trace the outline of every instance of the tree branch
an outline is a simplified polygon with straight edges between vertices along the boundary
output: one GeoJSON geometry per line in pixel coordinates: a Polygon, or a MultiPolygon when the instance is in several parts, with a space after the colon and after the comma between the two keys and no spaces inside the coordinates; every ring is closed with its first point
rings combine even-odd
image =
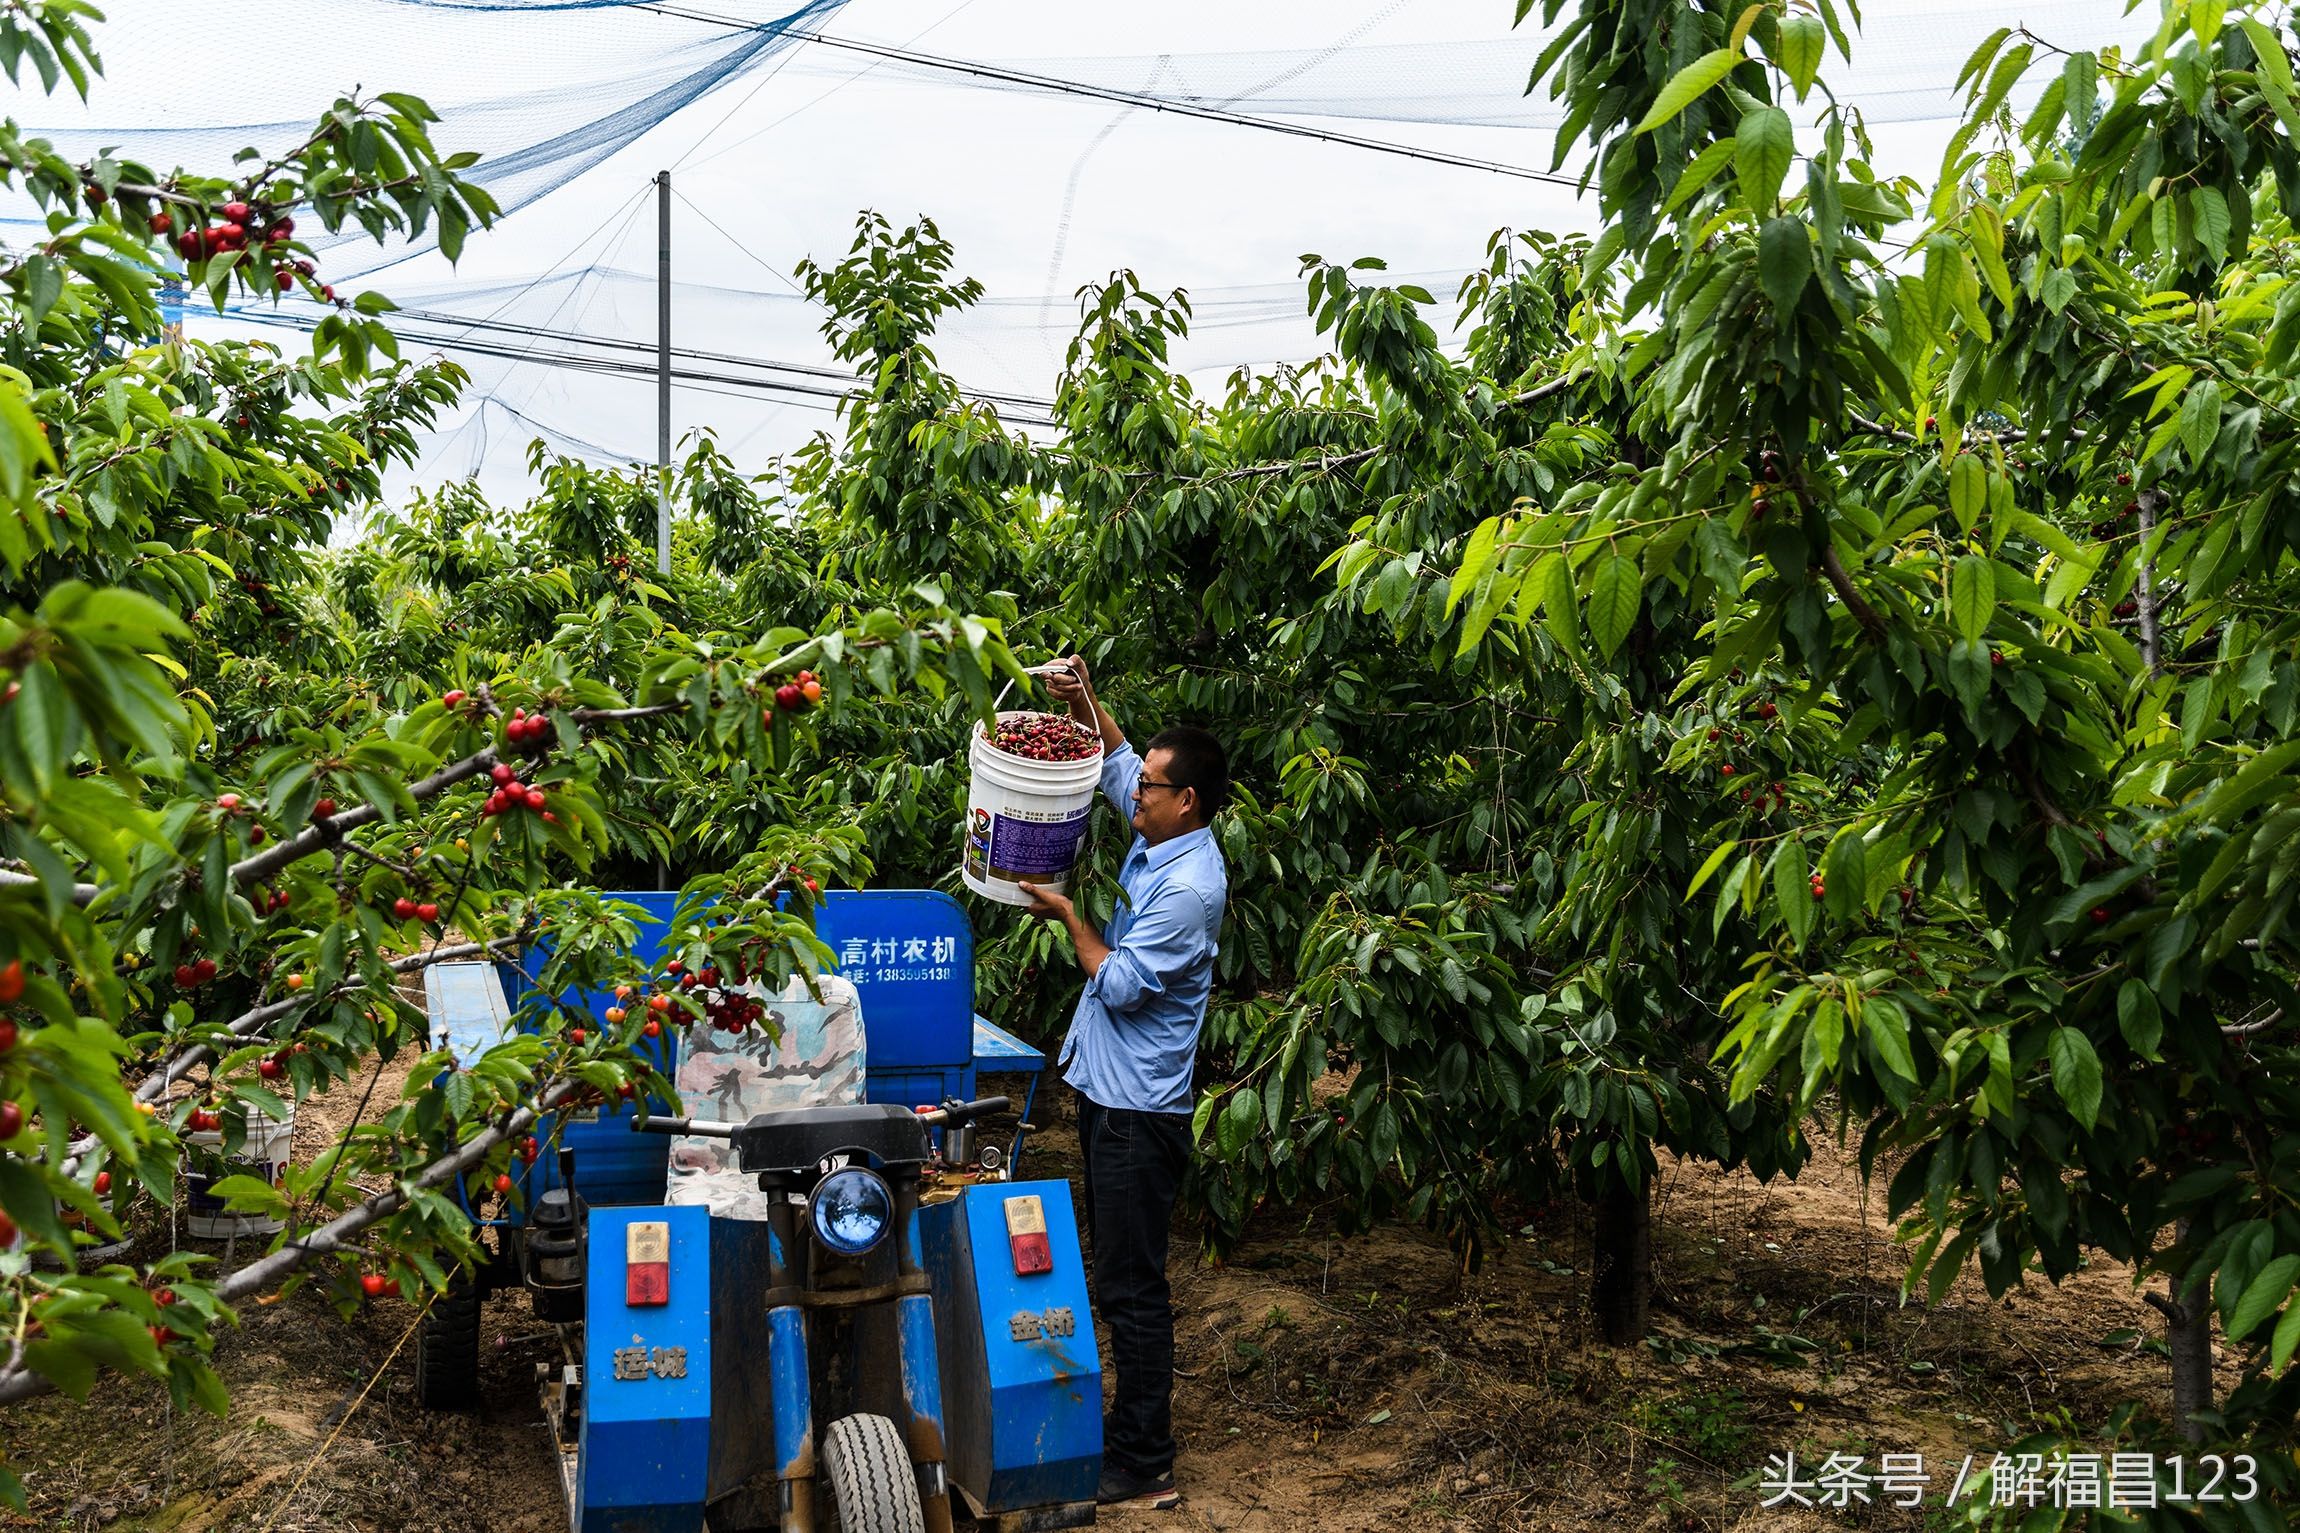
{"type": "MultiPolygon", "coordinates": [[[[367,1198],[331,1222],[238,1270],[215,1288],[216,1295],[228,1304],[272,1287],[310,1260],[342,1249],[354,1236],[402,1207],[412,1193],[445,1185],[487,1155],[493,1148],[520,1133],[583,1089],[580,1082],[562,1081],[548,1088],[534,1105],[519,1108],[388,1191],[367,1198]]],[[[0,1405],[9,1404],[54,1390],[51,1380],[22,1368],[13,1356],[9,1366],[0,1372],[0,1405]]]]}
{"type": "MultiPolygon", "coordinates": [[[[361,987],[354,981],[311,996],[299,995],[252,1009],[224,1025],[227,1032],[240,1039],[256,1035],[271,1023],[300,1010],[356,991],[361,987]]],[[[216,1056],[209,1044],[191,1044],[179,1050],[136,1087],[134,1100],[156,1103],[171,1085],[201,1063],[216,1056]]],[[[394,973],[406,974],[435,964],[515,950],[519,938],[504,938],[440,948],[390,960],[388,966],[394,973]]],[[[98,1137],[91,1134],[73,1142],[61,1167],[61,1175],[72,1176],[83,1158],[98,1145],[98,1137]]]]}
{"type": "Polygon", "coordinates": [[[2141,491],[2136,497],[2142,555],[2138,563],[2136,604],[2141,636],[2142,657],[2152,675],[2161,672],[2160,642],[2157,603],[2154,589],[2152,559],[2147,556],[2147,544],[2155,528],[2158,513],[2169,506],[2169,497],[2154,488],[2141,491]]]}
{"type": "Polygon", "coordinates": [[[1840,599],[1872,637],[1882,636],[1886,630],[1885,622],[1875,609],[1856,588],[1832,540],[1824,544],[1822,559],[1823,571],[1840,599]]]}

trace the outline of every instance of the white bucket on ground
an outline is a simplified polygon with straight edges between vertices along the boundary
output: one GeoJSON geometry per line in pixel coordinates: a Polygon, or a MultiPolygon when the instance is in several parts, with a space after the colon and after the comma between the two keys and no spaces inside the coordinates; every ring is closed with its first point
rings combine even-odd
{"type": "Polygon", "coordinates": [[[248,1111],[245,1143],[238,1155],[222,1156],[223,1133],[212,1129],[185,1135],[188,1148],[185,1164],[188,1195],[185,1212],[185,1230],[195,1238],[220,1239],[278,1232],[284,1226],[280,1219],[226,1211],[224,1200],[208,1195],[212,1181],[239,1174],[256,1176],[276,1186],[281,1183],[290,1159],[295,1104],[287,1103],[285,1117],[276,1121],[255,1108],[248,1111]],[[202,1165],[215,1157],[222,1157],[221,1172],[212,1176],[202,1165]]]}
{"type": "MultiPolygon", "coordinates": [[[[133,1235],[125,1233],[117,1240],[106,1241],[98,1234],[99,1244],[75,1248],[75,1260],[83,1272],[119,1258],[134,1244],[133,1235]]],[[[94,1226],[74,1207],[61,1199],[55,1199],[55,1208],[58,1220],[70,1233],[84,1229],[97,1233],[94,1226]]],[[[46,1251],[35,1258],[35,1265],[45,1269],[60,1270],[62,1264],[46,1251]]],[[[109,1196],[102,1200],[109,1204],[109,1196]]]]}
{"type": "MultiPolygon", "coordinates": [[[[1064,893],[1077,863],[1104,762],[1099,741],[1093,756],[1066,762],[1037,761],[998,750],[979,724],[971,734],[969,805],[961,872],[967,887],[994,901],[1028,907],[1031,897],[1016,886],[1023,878],[1064,893]]],[[[1035,710],[1000,712],[999,723],[1030,718],[1035,710]]]]}

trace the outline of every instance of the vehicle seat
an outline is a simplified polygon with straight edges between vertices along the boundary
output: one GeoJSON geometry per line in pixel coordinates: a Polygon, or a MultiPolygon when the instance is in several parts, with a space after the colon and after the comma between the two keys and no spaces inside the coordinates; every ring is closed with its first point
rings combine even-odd
{"type": "MultiPolygon", "coordinates": [[[[854,984],[834,974],[817,975],[812,995],[803,976],[797,976],[776,996],[754,982],[743,989],[767,1003],[769,1023],[780,1032],[774,1041],[759,1027],[729,1033],[702,1020],[686,1028],[674,1083],[687,1113],[695,1117],[742,1122],[761,1112],[803,1107],[863,1104],[865,1094],[865,1035],[859,995],[854,984]]],[[[736,1163],[733,1144],[723,1139],[679,1135],[671,1144],[666,1195],[669,1205],[706,1205],[715,1218],[764,1221],[769,1199],[736,1163]]]]}

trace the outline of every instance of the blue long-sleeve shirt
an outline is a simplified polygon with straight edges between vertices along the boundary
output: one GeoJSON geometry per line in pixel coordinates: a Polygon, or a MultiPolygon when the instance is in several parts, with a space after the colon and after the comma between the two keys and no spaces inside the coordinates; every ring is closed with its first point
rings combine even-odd
{"type": "MultiPolygon", "coordinates": [[[[1067,1082],[1102,1107],[1173,1113],[1190,1112],[1196,1043],[1206,1014],[1227,894],[1226,866],[1209,830],[1201,827],[1151,847],[1138,834],[1119,872],[1123,899],[1102,935],[1111,952],[1084,987],[1059,1059],[1067,1082]]],[[[1143,761],[1129,743],[1105,762],[1100,787],[1113,804],[1130,819],[1143,761]]]]}

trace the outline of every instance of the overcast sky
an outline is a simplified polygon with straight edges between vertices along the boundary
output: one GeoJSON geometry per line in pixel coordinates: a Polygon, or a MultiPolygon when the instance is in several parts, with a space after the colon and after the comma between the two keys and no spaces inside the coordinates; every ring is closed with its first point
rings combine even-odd
{"type": "MultiPolygon", "coordinates": [[[[937,352],[968,386],[1015,395],[1049,395],[1076,312],[1072,290],[1121,266],[1194,296],[1200,320],[1182,361],[1210,388],[1234,367],[1306,359],[1319,348],[1299,298],[1299,256],[1381,256],[1446,299],[1497,226],[1590,231],[1595,211],[1556,185],[1082,99],[1010,90],[803,43],[760,55],[614,153],[470,243],[458,267],[423,253],[364,278],[407,306],[652,342],[656,221],[649,178],[673,168],[674,342],[685,347],[827,365],[816,312],[784,281],[802,256],[832,261],[847,248],[857,209],[935,217],[989,300],[950,325],[937,352]]],[[[351,86],[424,94],[443,113],[439,143],[489,154],[613,133],[618,111],[644,122],[661,112],[638,101],[755,37],[615,6],[538,6],[535,0],[281,0],[112,0],[102,38],[110,76],[88,107],[16,104],[27,125],[122,143],[145,160],[219,168],[240,142],[269,146],[351,86]]],[[[1522,90],[1540,31],[1511,29],[1512,0],[1169,0],[1151,7],[1036,0],[848,0],[814,19],[823,32],[1133,89],[1187,93],[1300,124],[1546,171],[1557,112],[1522,90]]],[[[2036,5],[1870,0],[1852,72],[1832,56],[1829,76],[1870,109],[1882,168],[1930,179],[1952,122],[1949,85],[1971,48],[1994,27],[2021,21],[2064,46],[2093,46],[2147,35],[2115,0],[2052,0],[2036,5]]],[[[462,355],[474,378],[469,399],[429,444],[421,481],[474,473],[499,497],[523,493],[525,443],[536,435],[614,457],[650,458],[656,437],[653,383],[462,355]]],[[[821,399],[781,402],[682,388],[673,397],[676,430],[708,425],[750,467],[834,424],[821,399]]],[[[782,16],[802,0],[698,0],[696,9],[756,22],[782,16]]],[[[358,271],[389,258],[350,247],[328,253],[331,271],[358,271]]],[[[194,316],[195,333],[296,336],[194,316]]],[[[564,347],[495,334],[497,345],[564,347]]]]}

